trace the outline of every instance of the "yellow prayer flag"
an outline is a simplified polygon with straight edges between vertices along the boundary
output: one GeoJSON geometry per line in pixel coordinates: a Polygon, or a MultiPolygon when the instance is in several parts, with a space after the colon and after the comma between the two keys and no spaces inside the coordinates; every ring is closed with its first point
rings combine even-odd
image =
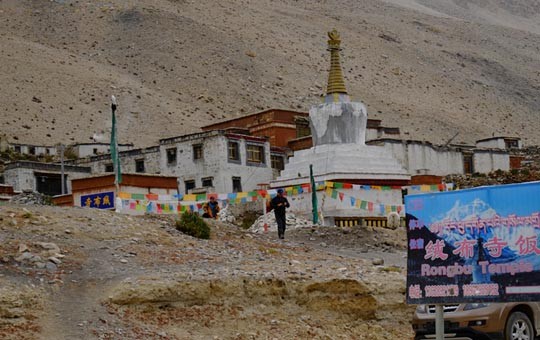
{"type": "Polygon", "coordinates": [[[122,199],[131,199],[131,194],[129,193],[123,192],[121,192],[117,195],[122,199]]]}
{"type": "Polygon", "coordinates": [[[188,195],[184,195],[183,201],[196,201],[197,195],[193,194],[186,194],[188,195]]]}

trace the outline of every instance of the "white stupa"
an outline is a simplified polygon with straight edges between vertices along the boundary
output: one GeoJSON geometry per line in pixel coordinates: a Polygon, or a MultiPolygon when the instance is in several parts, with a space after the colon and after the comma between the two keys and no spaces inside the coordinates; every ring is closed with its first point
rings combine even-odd
{"type": "Polygon", "coordinates": [[[313,147],[305,150],[296,151],[277,179],[270,184],[273,188],[309,183],[309,165],[313,165],[314,176],[316,181],[334,181],[357,184],[398,186],[408,184],[410,176],[393,155],[382,146],[370,146],[365,144],[365,140],[367,120],[367,111],[363,103],[351,101],[346,90],[341,69],[339,53],[341,40],[337,31],[329,32],[328,49],[331,53],[331,64],[328,81],[327,92],[323,103],[312,107],[309,112],[310,124],[313,142],[313,147]]]}

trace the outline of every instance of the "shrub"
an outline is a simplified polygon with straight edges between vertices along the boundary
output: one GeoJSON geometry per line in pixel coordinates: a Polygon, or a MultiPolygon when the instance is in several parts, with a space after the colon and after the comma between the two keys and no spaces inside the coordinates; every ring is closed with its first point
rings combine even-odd
{"type": "Polygon", "coordinates": [[[245,229],[249,229],[261,214],[251,211],[249,211],[244,214],[241,225],[241,228],[245,229]]]}
{"type": "Polygon", "coordinates": [[[184,233],[197,238],[204,239],[210,239],[210,228],[207,224],[199,215],[194,213],[187,212],[182,214],[180,220],[176,220],[176,229],[184,233]]]}

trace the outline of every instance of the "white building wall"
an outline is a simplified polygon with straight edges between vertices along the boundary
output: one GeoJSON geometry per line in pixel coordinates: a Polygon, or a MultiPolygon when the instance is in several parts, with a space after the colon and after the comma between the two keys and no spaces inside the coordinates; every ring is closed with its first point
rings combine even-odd
{"type": "MultiPolygon", "coordinates": [[[[343,193],[344,197],[343,201],[330,197],[323,191],[317,191],[318,207],[320,212],[321,208],[323,213],[329,216],[350,217],[386,217],[385,212],[381,213],[378,206],[372,211],[351,206],[350,197],[376,204],[393,205],[403,205],[401,190],[391,189],[393,190],[364,190],[336,189],[343,193]]],[[[312,216],[312,207],[311,192],[306,194],[296,195],[288,198],[291,207],[287,210],[295,214],[311,220],[312,216]]],[[[400,213],[404,216],[404,210],[400,213]]]]}
{"type": "Polygon", "coordinates": [[[449,174],[463,174],[463,158],[461,152],[450,149],[434,148],[431,144],[411,143],[396,141],[384,141],[384,147],[392,152],[395,158],[408,170],[411,175],[417,175],[422,174],[442,176],[449,174]]]}
{"type": "MultiPolygon", "coordinates": [[[[106,143],[90,143],[86,144],[77,144],[73,146],[75,154],[80,158],[110,153],[110,144],[106,143]]],[[[127,144],[120,144],[118,147],[119,151],[125,151],[133,149],[133,145],[127,144]]]]}
{"type": "MultiPolygon", "coordinates": [[[[159,147],[151,147],[146,149],[120,152],[119,156],[121,169],[121,173],[136,173],[136,160],[142,159],[144,162],[145,169],[144,173],[155,174],[160,174],[160,154],[159,147]]],[[[91,167],[91,174],[101,174],[106,173],[106,169],[108,165],[112,165],[112,160],[110,154],[105,154],[105,155],[86,157],[87,158],[78,159],[75,163],[81,166],[87,166],[91,167]]]]}
{"type": "Polygon", "coordinates": [[[505,153],[498,153],[487,151],[479,150],[475,150],[473,159],[474,165],[474,172],[484,173],[488,173],[492,171],[499,170],[507,171],[510,170],[510,159],[509,154],[505,153]]]}
{"type": "Polygon", "coordinates": [[[19,191],[28,190],[35,191],[36,186],[34,173],[33,169],[23,168],[16,168],[14,169],[6,169],[4,172],[4,178],[5,184],[9,185],[13,187],[14,191],[19,191]]]}
{"type": "Polygon", "coordinates": [[[47,146],[27,145],[15,144],[11,144],[9,147],[14,150],[19,149],[21,154],[34,155],[38,156],[39,155],[56,155],[57,150],[55,146],[47,146]],[[30,153],[31,149],[33,149],[33,153],[30,153]]]}
{"type": "Polygon", "coordinates": [[[367,127],[365,137],[366,141],[374,140],[375,139],[380,138],[378,131],[378,129],[368,128],[367,127]]]}
{"type": "Polygon", "coordinates": [[[478,147],[485,148],[492,148],[503,149],[503,151],[506,147],[505,142],[503,138],[499,138],[497,139],[491,139],[489,140],[476,142],[476,146],[478,147]]]}
{"type": "Polygon", "coordinates": [[[239,145],[240,162],[236,163],[228,160],[228,138],[221,134],[201,134],[200,137],[160,145],[161,164],[162,174],[167,175],[178,176],[180,193],[185,195],[185,181],[194,180],[196,188],[202,188],[202,179],[212,177],[213,186],[210,190],[220,193],[229,193],[233,191],[233,177],[240,177],[243,192],[256,189],[258,183],[269,183],[272,178],[272,171],[270,161],[270,146],[269,142],[260,143],[247,141],[243,139],[234,139],[239,145]],[[265,164],[257,165],[246,165],[246,143],[253,143],[263,145],[265,164]],[[167,165],[167,154],[166,150],[175,147],[177,151],[176,164],[167,165]],[[197,144],[202,144],[203,150],[203,158],[198,160],[193,159],[193,147],[197,144]]]}
{"type": "MultiPolygon", "coordinates": [[[[153,174],[160,174],[160,151],[158,147],[154,147],[152,148],[144,149],[139,152],[120,153],[120,157],[121,171],[127,173],[137,173],[136,168],[136,163],[139,159],[144,161],[144,173],[153,174]]],[[[104,169],[105,165],[101,168],[104,169]]],[[[109,159],[109,165],[111,162],[109,159]]]]}
{"type": "MultiPolygon", "coordinates": [[[[44,169],[25,167],[18,167],[11,169],[6,169],[4,172],[4,178],[5,184],[13,186],[14,191],[30,190],[36,193],[37,189],[37,186],[35,173],[46,174],[48,173],[56,175],[61,175],[61,170],[56,171],[48,169],[44,169]]],[[[71,193],[71,180],[86,177],[90,174],[83,172],[71,171],[67,170],[64,173],[66,184],[65,189],[67,193],[71,193]]]]}

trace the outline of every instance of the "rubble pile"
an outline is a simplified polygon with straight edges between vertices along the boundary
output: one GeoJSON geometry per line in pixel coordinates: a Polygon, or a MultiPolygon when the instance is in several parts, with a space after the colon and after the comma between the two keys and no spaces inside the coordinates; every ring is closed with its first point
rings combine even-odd
{"type": "Polygon", "coordinates": [[[33,266],[38,269],[46,269],[54,272],[62,262],[60,259],[65,257],[58,246],[54,243],[46,242],[35,242],[32,248],[21,242],[18,247],[18,256],[13,259],[18,263],[33,266]]]}
{"type": "Polygon", "coordinates": [[[52,205],[50,196],[44,195],[38,192],[24,191],[23,193],[13,196],[10,201],[14,203],[20,204],[35,205],[52,205]]]}
{"type": "MultiPolygon", "coordinates": [[[[277,225],[274,213],[272,212],[266,214],[259,217],[248,230],[249,231],[255,233],[263,233],[265,230],[265,224],[267,231],[277,232],[277,225]]],[[[286,213],[286,220],[287,230],[292,230],[294,229],[313,226],[312,221],[307,220],[297,216],[292,213],[286,213]]]]}
{"type": "Polygon", "coordinates": [[[513,169],[509,171],[496,170],[487,174],[478,173],[462,175],[449,175],[444,178],[447,183],[454,183],[454,187],[458,189],[462,189],[481,186],[490,185],[506,184],[536,181],[540,180],[540,171],[532,169],[522,168],[524,169],[513,169]]]}
{"type": "Polygon", "coordinates": [[[218,212],[218,220],[223,222],[234,223],[236,222],[236,219],[232,212],[230,211],[228,207],[225,207],[218,212]]]}

